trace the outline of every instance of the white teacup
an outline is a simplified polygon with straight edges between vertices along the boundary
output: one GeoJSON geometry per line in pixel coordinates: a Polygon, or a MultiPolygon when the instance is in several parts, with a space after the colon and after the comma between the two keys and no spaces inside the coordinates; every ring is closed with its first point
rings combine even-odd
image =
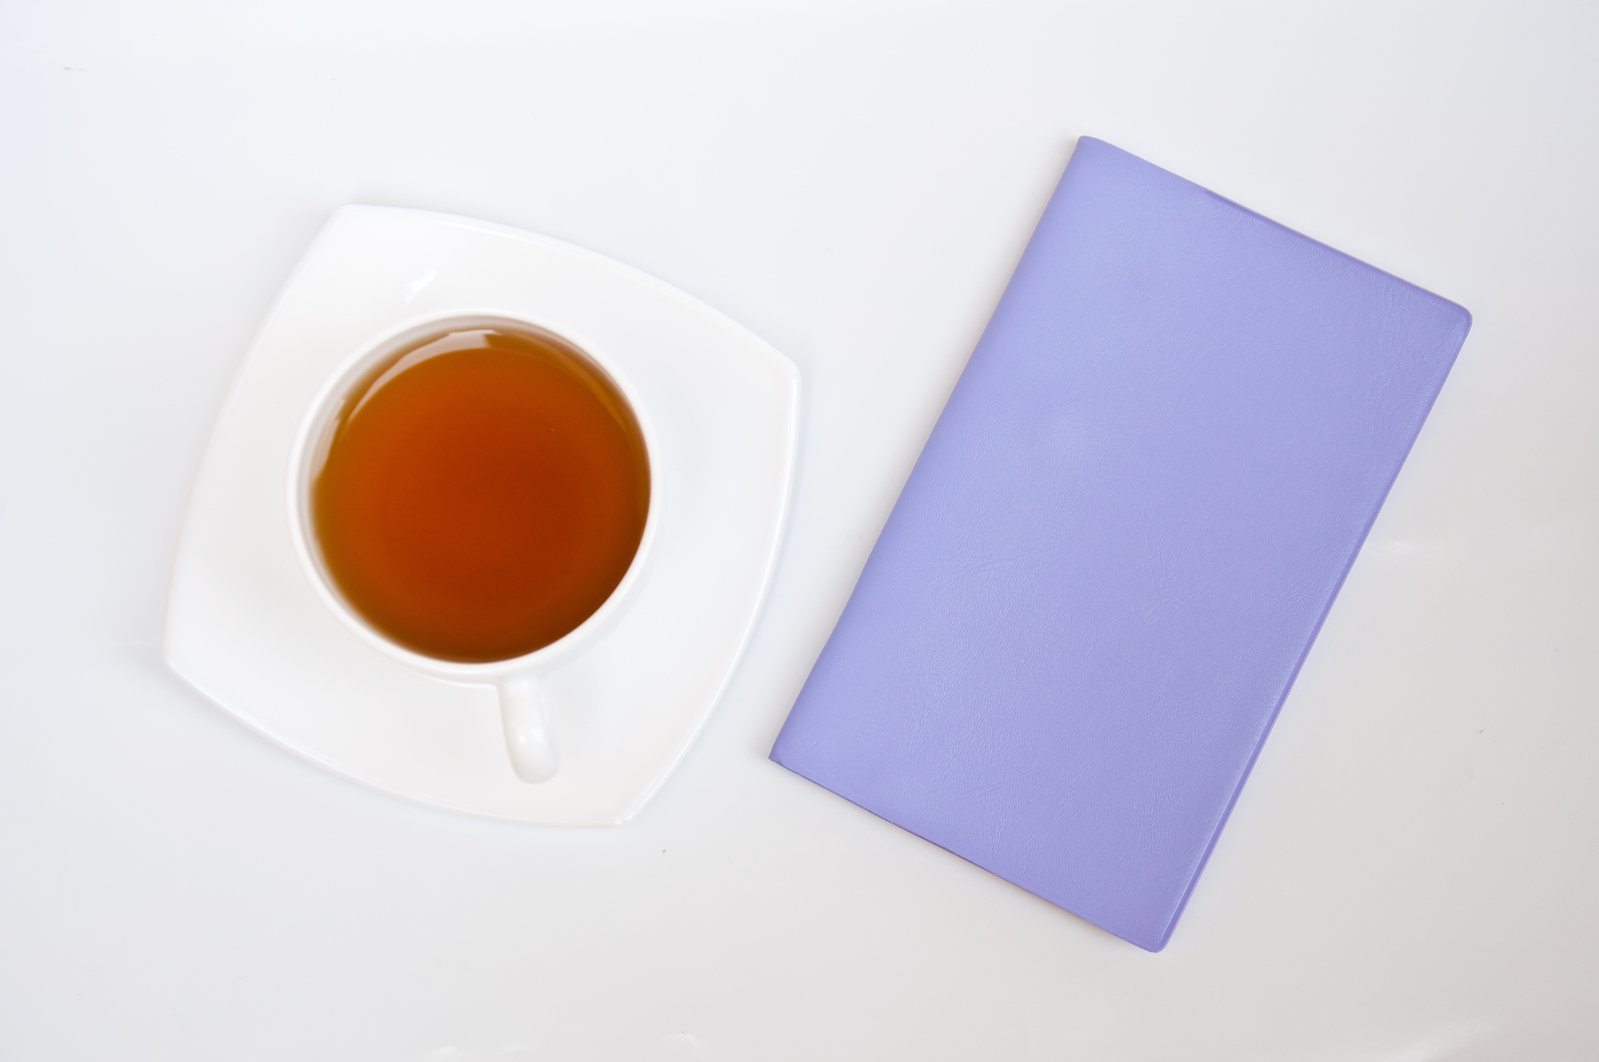
{"type": "MultiPolygon", "coordinates": [[[[352,357],[321,391],[300,427],[294,443],[288,487],[291,535],[304,572],[322,601],[368,645],[416,669],[443,680],[464,685],[492,685],[498,690],[507,751],[516,776],[529,783],[545,782],[556,775],[560,762],[555,722],[545,695],[543,676],[592,646],[624,605],[652,551],[660,505],[658,482],[652,481],[645,526],[629,567],[608,598],[576,627],[552,643],[524,655],[501,660],[468,663],[435,658],[400,645],[372,626],[347,600],[328,571],[314,533],[309,502],[313,480],[326,455],[337,413],[351,390],[375,368],[429,336],[454,331],[494,327],[547,333],[572,342],[536,322],[488,313],[460,314],[409,323],[352,357]]],[[[649,411],[627,384],[622,369],[600,349],[578,348],[603,370],[632,411],[640,427],[647,456],[655,451],[649,411]]]]}

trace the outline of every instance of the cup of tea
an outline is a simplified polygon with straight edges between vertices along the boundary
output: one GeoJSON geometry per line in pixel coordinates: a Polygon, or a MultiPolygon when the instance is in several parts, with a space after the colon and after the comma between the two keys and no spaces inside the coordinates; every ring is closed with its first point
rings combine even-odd
{"type": "Polygon", "coordinates": [[[532,322],[491,315],[455,316],[408,327],[373,346],[327,385],[302,426],[295,446],[289,500],[293,538],[306,575],[326,605],[369,645],[446,682],[497,686],[509,759],[518,777],[531,784],[552,778],[559,769],[558,742],[541,675],[588,647],[630,592],[650,547],[658,503],[651,473],[649,424],[603,351],[589,350],[532,322]]]}

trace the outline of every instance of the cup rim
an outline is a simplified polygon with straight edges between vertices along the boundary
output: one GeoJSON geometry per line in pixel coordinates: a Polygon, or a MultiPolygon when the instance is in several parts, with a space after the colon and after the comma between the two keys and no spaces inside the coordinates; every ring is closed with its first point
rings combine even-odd
{"type": "Polygon", "coordinates": [[[518,313],[495,309],[469,309],[418,315],[388,329],[345,358],[321,386],[298,426],[291,450],[287,480],[289,530],[302,570],[323,602],[364,641],[393,658],[441,678],[471,684],[491,684],[511,676],[530,672],[574,654],[614,617],[639,577],[656,535],[660,508],[656,462],[656,430],[618,364],[602,352],[563,331],[518,313]],[[490,661],[456,661],[430,656],[396,643],[359,614],[333,584],[320,559],[310,521],[309,494],[313,445],[349,388],[374,365],[430,335],[493,325],[546,334],[572,347],[600,368],[627,404],[639,426],[650,476],[650,491],[644,526],[630,563],[611,594],[579,624],[553,642],[525,654],[490,661]]]}

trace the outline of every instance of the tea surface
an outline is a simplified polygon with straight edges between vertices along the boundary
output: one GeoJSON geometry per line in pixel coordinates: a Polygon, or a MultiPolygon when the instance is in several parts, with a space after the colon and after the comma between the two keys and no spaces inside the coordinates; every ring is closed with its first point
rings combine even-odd
{"type": "Polygon", "coordinates": [[[353,610],[391,640],[418,653],[451,661],[482,662],[517,657],[552,643],[580,625],[612,594],[630,565],[642,538],[650,497],[649,466],[640,424],[608,376],[576,348],[553,335],[501,328],[473,328],[433,337],[403,352],[353,386],[337,411],[311,484],[311,527],[328,576],[353,610]]]}

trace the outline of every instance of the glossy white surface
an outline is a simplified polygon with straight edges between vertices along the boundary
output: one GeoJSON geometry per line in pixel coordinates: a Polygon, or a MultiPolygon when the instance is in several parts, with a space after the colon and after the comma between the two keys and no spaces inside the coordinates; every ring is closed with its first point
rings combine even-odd
{"type": "Polygon", "coordinates": [[[750,332],[662,282],[587,250],[501,226],[429,212],[356,206],[337,209],[295,267],[246,359],[210,440],[180,540],[167,619],[165,653],[175,670],[250,726],[313,760],[387,792],[461,811],[553,825],[607,825],[625,820],[653,793],[702,727],[746,641],[775,556],[791,486],[798,380],[791,363],[750,332]],[[339,604],[311,557],[302,504],[310,444],[351,379],[395,347],[452,322],[468,326],[505,318],[563,335],[601,364],[632,403],[648,444],[651,475],[650,513],[636,560],[611,598],[583,625],[552,646],[516,660],[472,665],[431,660],[388,643],[339,604]]]}
{"type": "Polygon", "coordinates": [[[1599,280],[1599,12],[1580,4],[958,4],[652,5],[187,5],[0,5],[0,297],[6,340],[0,431],[0,1058],[391,1062],[896,1059],[1543,1060],[1599,1055],[1591,1004],[1599,973],[1599,658],[1599,370],[1592,307],[1599,280]],[[1106,137],[1284,222],[1464,303],[1476,317],[1466,348],[1315,648],[1168,950],[1151,957],[773,767],[764,754],[1077,134],[1106,137]],[[346,201],[412,205],[497,220],[594,248],[704,298],[794,358],[806,388],[794,511],[766,611],[723,703],[679,769],[645,810],[618,830],[551,830],[450,815],[376,794],[272,747],[191,692],[158,658],[162,611],[187,492],[230,381],[282,281],[330,210],[346,201]]]}

